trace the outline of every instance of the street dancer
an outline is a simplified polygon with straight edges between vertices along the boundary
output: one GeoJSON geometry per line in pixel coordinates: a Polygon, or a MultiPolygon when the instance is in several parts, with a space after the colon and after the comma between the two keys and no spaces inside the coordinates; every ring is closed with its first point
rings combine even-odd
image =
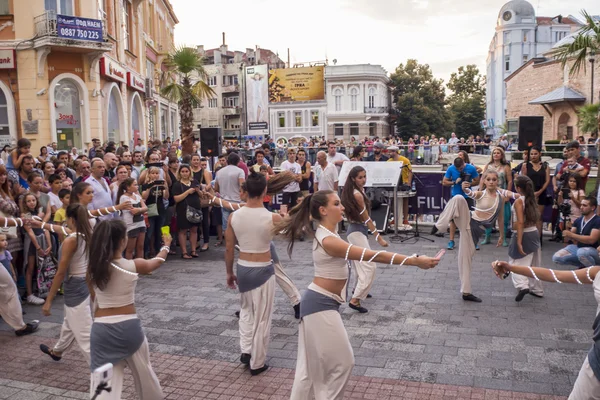
{"type": "Polygon", "coordinates": [[[600,312],[600,277],[597,281],[596,279],[600,270],[600,266],[594,266],[578,270],[566,271],[554,270],[541,267],[521,266],[514,265],[503,261],[496,261],[492,263],[492,267],[496,275],[502,279],[506,278],[508,274],[517,274],[524,277],[532,278],[537,282],[541,281],[561,283],[584,284],[592,284],[593,286],[595,300],[599,305],[593,325],[593,344],[580,370],[578,377],[570,394],[568,400],[596,400],[600,399],[600,312]]]}
{"type": "Polygon", "coordinates": [[[90,363],[90,334],[92,323],[90,290],[89,290],[86,277],[88,264],[88,251],[92,234],[92,229],[89,223],[87,210],[80,204],[75,203],[68,206],[66,212],[68,230],[62,226],[32,220],[31,224],[50,231],[63,232],[65,238],[59,250],[59,262],[56,274],[42,310],[45,316],[50,316],[52,303],[62,284],[64,288],[64,318],[59,340],[52,349],[44,344],[40,344],[40,350],[56,361],[61,360],[63,354],[74,342],[78,344],[87,362],[90,363]]]}
{"type": "Polygon", "coordinates": [[[88,274],[98,305],[91,330],[91,346],[90,350],[92,375],[90,391],[93,395],[99,383],[92,371],[109,363],[113,364],[113,376],[110,383],[111,391],[101,393],[96,399],[121,399],[125,365],[129,368],[132,374],[138,398],[146,400],[161,400],[165,398],[157,377],[152,369],[149,358],[149,346],[136,311],[134,300],[138,274],[148,274],[159,268],[165,261],[170,249],[171,238],[168,234],[163,236],[164,245],[155,258],[148,260],[141,258],[130,260],[122,258],[128,242],[126,225],[122,220],[110,219],[97,223],[92,236],[92,243],[103,244],[91,246],[89,251],[88,274]]]}
{"type": "MultiPolygon", "coordinates": [[[[483,174],[487,171],[496,171],[498,175],[498,188],[506,190],[511,190],[513,181],[511,168],[510,167],[510,163],[507,162],[504,150],[500,147],[496,147],[492,152],[491,159],[489,163],[485,166],[483,174]]],[[[505,235],[509,235],[511,217],[511,205],[509,200],[505,198],[504,207],[504,231],[505,235]]],[[[491,244],[491,235],[493,227],[485,229],[485,236],[480,244],[491,244]]],[[[505,237],[502,244],[505,248],[509,246],[508,240],[505,237]]]]}
{"type": "Polygon", "coordinates": [[[226,234],[226,252],[225,257],[228,287],[235,290],[237,282],[241,297],[241,305],[239,329],[241,353],[240,362],[250,366],[251,375],[255,376],[267,370],[268,366],[265,362],[269,343],[273,308],[275,283],[273,262],[270,250],[270,244],[275,233],[274,225],[282,220],[280,215],[269,212],[262,204],[262,200],[267,190],[267,181],[265,176],[252,170],[245,183],[248,199],[244,207],[230,215],[226,234]],[[236,241],[240,248],[236,274],[233,269],[234,265],[234,250],[236,241]]]}
{"type": "Polygon", "coordinates": [[[461,196],[454,196],[446,205],[442,213],[432,229],[432,234],[446,230],[452,219],[461,232],[459,244],[458,265],[462,297],[464,301],[482,302],[480,298],[472,294],[471,287],[471,279],[472,258],[475,252],[475,247],[487,227],[494,226],[495,222],[499,221],[500,236],[497,246],[502,245],[504,235],[503,214],[503,197],[509,196],[515,199],[521,196],[510,191],[498,189],[498,174],[494,171],[488,171],[483,180],[484,190],[475,192],[468,189],[471,185],[468,181],[460,182],[465,194],[476,202],[474,211],[470,212],[466,199],[461,196]]]}
{"type": "Polygon", "coordinates": [[[291,400],[305,400],[313,397],[317,400],[341,400],[354,365],[353,351],[338,308],[346,299],[345,291],[349,274],[348,260],[376,262],[400,265],[413,265],[423,269],[434,268],[440,260],[418,255],[407,256],[385,251],[375,251],[353,245],[341,239],[337,233],[337,225],[342,221],[344,208],[337,194],[329,190],[323,190],[305,197],[300,205],[294,208],[282,223],[276,227],[276,232],[281,232],[289,242],[288,250],[291,255],[295,243],[302,234],[307,233],[314,236],[313,247],[313,260],[315,268],[315,277],[303,295],[301,303],[301,320],[299,330],[298,356],[294,383],[291,396],[291,400]],[[314,233],[311,226],[313,221],[319,225],[314,233]]]}
{"type": "MultiPolygon", "coordinates": [[[[369,198],[365,195],[364,188],[367,178],[365,169],[360,166],[354,166],[349,173],[342,192],[342,203],[344,207],[346,216],[349,222],[347,233],[347,241],[353,245],[362,247],[370,250],[368,236],[369,232],[374,235],[378,243],[383,247],[387,247],[388,243],[383,238],[377,230],[374,222],[370,216],[371,206],[369,198]]],[[[369,292],[375,279],[376,263],[365,260],[362,261],[353,261],[357,276],[356,286],[353,293],[353,296],[349,303],[350,308],[364,314],[369,310],[361,305],[361,301],[369,296],[369,292]]]]}

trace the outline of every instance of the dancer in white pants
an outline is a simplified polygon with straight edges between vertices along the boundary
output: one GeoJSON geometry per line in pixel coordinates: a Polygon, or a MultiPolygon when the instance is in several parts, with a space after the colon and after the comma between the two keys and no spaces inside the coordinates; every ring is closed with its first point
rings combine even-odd
{"type": "Polygon", "coordinates": [[[598,274],[600,270],[600,265],[574,271],[557,271],[545,268],[526,266],[519,266],[501,261],[496,261],[492,263],[492,267],[496,275],[502,279],[506,278],[510,274],[516,274],[539,281],[579,284],[593,284],[594,296],[599,305],[593,325],[593,344],[582,366],[569,398],[569,400],[600,400],[600,312],[600,278],[598,274]]]}
{"type": "MultiPolygon", "coordinates": [[[[370,249],[368,235],[369,231],[373,234],[380,245],[384,247],[389,245],[378,232],[374,222],[370,216],[370,210],[371,206],[369,198],[364,194],[364,189],[367,179],[365,168],[358,166],[352,168],[345,183],[342,193],[342,203],[345,209],[345,214],[349,221],[347,233],[347,238],[348,242],[356,246],[370,249]]],[[[369,310],[361,305],[361,301],[369,297],[369,292],[375,279],[376,263],[365,260],[353,261],[357,275],[357,281],[353,296],[349,303],[349,307],[361,313],[365,313],[369,310]]]]}
{"type": "MultiPolygon", "coordinates": [[[[541,265],[541,247],[539,233],[536,223],[541,217],[538,209],[534,189],[533,183],[530,178],[525,175],[520,175],[515,180],[515,187],[521,197],[514,202],[511,213],[512,217],[513,233],[509,246],[509,263],[513,265],[519,265],[528,267],[534,265],[541,265]]],[[[514,273],[512,277],[513,284],[518,291],[515,301],[520,302],[528,293],[536,297],[543,297],[543,290],[542,283],[532,278],[528,278],[514,273]]]]}
{"type": "Polygon", "coordinates": [[[301,314],[299,333],[298,355],[295,378],[291,396],[291,400],[303,400],[310,399],[314,396],[316,400],[341,400],[354,365],[353,351],[339,312],[339,307],[346,299],[345,291],[348,277],[348,261],[365,259],[389,264],[414,265],[424,269],[434,268],[440,260],[424,256],[413,255],[409,257],[390,252],[374,251],[347,243],[336,234],[337,223],[341,222],[344,209],[337,194],[329,190],[323,190],[304,198],[301,205],[291,210],[290,214],[283,223],[277,226],[276,231],[281,232],[288,240],[292,252],[294,243],[302,235],[313,232],[311,228],[312,220],[318,224],[313,243],[313,258],[315,269],[315,277],[302,298],[300,310],[301,314]]]}
{"type": "Polygon", "coordinates": [[[226,252],[225,257],[227,276],[227,285],[234,290],[238,284],[241,297],[241,306],[239,326],[241,356],[239,361],[250,366],[250,372],[254,376],[267,370],[269,366],[265,363],[269,342],[273,308],[275,279],[273,262],[270,249],[271,242],[275,232],[274,225],[282,220],[281,216],[270,212],[264,208],[262,200],[267,191],[267,182],[265,176],[252,170],[244,184],[248,199],[244,207],[230,215],[226,237],[226,252]],[[234,246],[237,241],[240,249],[237,265],[237,274],[233,272],[234,256],[234,246]]]}
{"type": "Polygon", "coordinates": [[[63,354],[74,342],[78,344],[88,362],[90,361],[90,334],[92,323],[90,293],[86,279],[88,260],[89,241],[92,235],[92,229],[89,223],[87,209],[80,204],[76,203],[68,206],[66,212],[68,229],[60,226],[37,221],[31,221],[32,226],[41,227],[50,231],[61,232],[66,237],[59,250],[59,265],[51,287],[42,310],[45,316],[50,316],[52,303],[60,288],[64,284],[65,313],[59,340],[53,348],[44,344],[40,344],[40,350],[56,361],[60,360],[63,354]]]}
{"type": "MultiPolygon", "coordinates": [[[[0,315],[5,322],[14,329],[17,336],[22,336],[30,334],[34,332],[38,329],[39,321],[35,320],[28,323],[24,322],[22,317],[23,313],[18,291],[15,283],[10,273],[2,266],[0,269],[0,315]]],[[[18,226],[23,227],[24,221],[20,218],[10,218],[0,217],[0,225],[5,227],[10,226],[18,226]]]]}
{"type": "Polygon", "coordinates": [[[142,330],[141,323],[136,314],[134,300],[138,274],[148,274],[159,268],[166,259],[170,249],[171,237],[167,235],[163,236],[164,245],[155,258],[148,260],[140,258],[129,260],[123,259],[122,255],[127,245],[126,225],[122,220],[111,219],[99,222],[94,229],[91,242],[103,245],[91,245],[89,252],[89,279],[95,293],[98,307],[95,313],[90,337],[91,379],[90,394],[96,393],[100,384],[93,372],[100,367],[110,363],[114,366],[112,379],[108,384],[112,391],[101,391],[97,399],[120,399],[123,387],[124,367],[128,366],[132,373],[138,398],[146,400],[161,400],[165,398],[157,377],[153,371],[150,363],[148,343],[142,330]]]}
{"type": "Polygon", "coordinates": [[[497,219],[499,223],[500,235],[497,246],[502,246],[504,234],[503,229],[503,197],[509,196],[515,199],[521,196],[510,191],[497,189],[498,175],[496,171],[487,171],[482,181],[484,190],[475,192],[469,189],[470,183],[462,182],[463,190],[468,196],[476,201],[475,209],[472,214],[464,197],[455,195],[446,205],[442,213],[432,229],[432,235],[439,231],[445,231],[452,220],[461,232],[459,244],[458,259],[458,266],[462,297],[464,301],[482,302],[480,298],[472,294],[471,279],[472,258],[475,252],[475,246],[484,233],[486,228],[494,226],[497,219]]]}

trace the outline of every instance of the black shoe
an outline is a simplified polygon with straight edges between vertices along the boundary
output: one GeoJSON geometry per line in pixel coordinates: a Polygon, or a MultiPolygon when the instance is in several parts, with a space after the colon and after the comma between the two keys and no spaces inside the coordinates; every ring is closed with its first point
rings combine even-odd
{"type": "Polygon", "coordinates": [[[242,364],[249,365],[251,359],[251,355],[247,353],[242,353],[240,359],[240,361],[242,364]]]}
{"type": "Polygon", "coordinates": [[[519,290],[519,291],[516,297],[515,296],[515,301],[518,302],[522,301],[525,296],[526,295],[530,293],[529,289],[521,289],[523,290],[519,290]]]}
{"type": "Polygon", "coordinates": [[[46,345],[45,344],[41,344],[40,346],[40,350],[44,353],[48,355],[55,361],[59,361],[63,358],[62,357],[54,355],[50,348],[46,345]]]}
{"type": "Polygon", "coordinates": [[[371,294],[367,294],[366,298],[367,297],[368,298],[372,298],[372,295],[371,294]]]}
{"type": "Polygon", "coordinates": [[[297,304],[293,306],[295,317],[295,319],[299,319],[300,317],[300,303],[297,304]]]}
{"type": "Polygon", "coordinates": [[[39,322],[37,319],[26,324],[26,327],[23,329],[15,331],[16,336],[22,336],[34,333],[38,328],[39,322]]]}
{"type": "Polygon", "coordinates": [[[483,301],[481,299],[477,297],[472,294],[464,294],[463,293],[462,298],[464,301],[470,301],[480,303],[483,301]]]}
{"type": "Polygon", "coordinates": [[[435,234],[439,231],[438,229],[434,224],[433,226],[430,233],[432,235],[437,235],[435,234]]]}
{"type": "Polygon", "coordinates": [[[348,303],[350,308],[355,310],[358,311],[360,312],[358,313],[367,313],[368,311],[369,310],[365,308],[360,305],[356,305],[352,303],[348,303]]]}
{"type": "Polygon", "coordinates": [[[543,298],[543,296],[535,293],[531,291],[528,291],[528,295],[529,294],[537,298],[543,298]]]}
{"type": "Polygon", "coordinates": [[[269,367],[266,363],[263,367],[256,369],[251,369],[250,371],[252,376],[256,376],[266,371],[269,367]]]}
{"type": "Polygon", "coordinates": [[[235,315],[238,319],[240,316],[240,311],[236,311],[235,314],[235,315]]]}

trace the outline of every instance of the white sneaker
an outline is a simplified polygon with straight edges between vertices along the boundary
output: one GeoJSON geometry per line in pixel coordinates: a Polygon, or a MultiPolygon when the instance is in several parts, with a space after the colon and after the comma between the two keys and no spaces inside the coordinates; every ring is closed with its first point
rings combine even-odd
{"type": "Polygon", "coordinates": [[[45,300],[38,297],[34,295],[31,295],[27,296],[27,301],[29,304],[38,305],[43,305],[45,302],[45,300]]]}

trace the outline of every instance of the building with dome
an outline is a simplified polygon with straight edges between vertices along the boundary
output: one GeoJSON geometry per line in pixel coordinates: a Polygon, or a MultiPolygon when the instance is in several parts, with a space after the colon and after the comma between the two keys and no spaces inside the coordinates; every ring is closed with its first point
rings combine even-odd
{"type": "Polygon", "coordinates": [[[489,122],[486,134],[497,136],[500,132],[500,126],[505,123],[507,112],[506,90],[505,79],[530,60],[547,52],[558,42],[567,37],[580,26],[579,22],[573,18],[536,16],[534,7],[527,0],[511,0],[503,6],[499,12],[494,36],[490,44],[487,60],[486,109],[486,117],[489,122]]]}

